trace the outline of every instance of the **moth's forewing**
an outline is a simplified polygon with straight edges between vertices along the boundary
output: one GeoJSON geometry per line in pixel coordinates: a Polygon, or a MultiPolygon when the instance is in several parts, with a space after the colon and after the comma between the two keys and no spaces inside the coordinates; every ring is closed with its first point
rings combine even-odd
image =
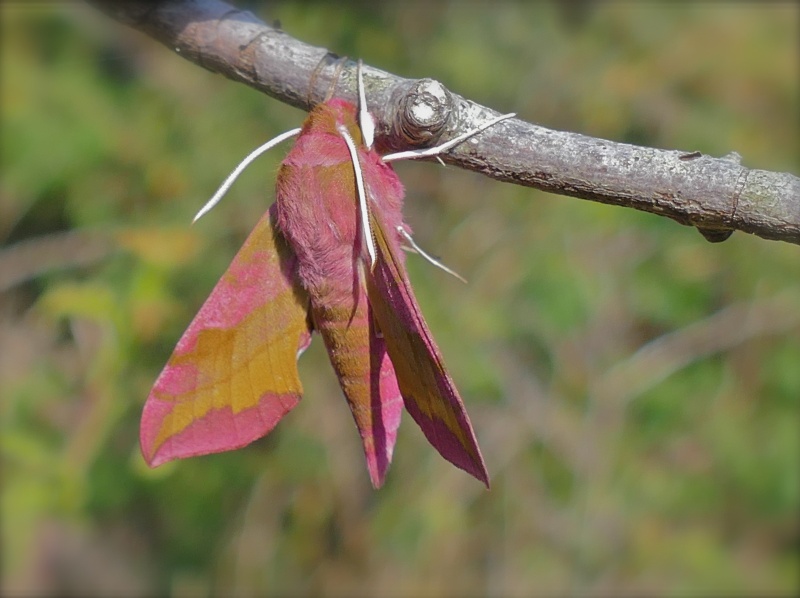
{"type": "Polygon", "coordinates": [[[258,223],[180,340],[147,399],[141,420],[140,439],[143,456],[150,466],[155,466],[174,459],[240,448],[268,433],[286,413],[296,405],[303,393],[296,363],[298,354],[310,344],[308,317],[308,299],[296,279],[296,258],[275,226],[274,210],[270,210],[258,223]]]}
{"type": "Polygon", "coordinates": [[[406,408],[430,442],[445,459],[474,476],[489,487],[488,474],[467,413],[456,388],[444,365],[441,355],[425,322],[415,298],[403,264],[397,254],[399,250],[376,214],[372,222],[378,256],[375,269],[367,276],[369,299],[395,369],[406,408]]]}

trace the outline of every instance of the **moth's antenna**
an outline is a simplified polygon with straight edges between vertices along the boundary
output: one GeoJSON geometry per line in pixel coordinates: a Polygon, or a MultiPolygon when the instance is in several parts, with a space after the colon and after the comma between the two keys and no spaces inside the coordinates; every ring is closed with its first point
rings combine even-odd
{"type": "Polygon", "coordinates": [[[356,181],[356,185],[358,196],[362,227],[362,231],[369,256],[371,261],[370,265],[371,269],[376,264],[376,254],[372,232],[370,227],[369,216],[369,211],[362,174],[355,144],[348,132],[345,126],[340,124],[337,128],[342,135],[349,151],[353,165],[356,181]]]}
{"type": "Polygon", "coordinates": [[[474,129],[438,146],[426,149],[404,151],[386,155],[382,157],[382,162],[388,162],[406,159],[414,159],[440,155],[453,147],[462,143],[471,137],[502,121],[516,116],[515,112],[493,118],[474,129]]]}
{"type": "Polygon", "coordinates": [[[193,223],[197,221],[217,204],[227,192],[238,177],[256,158],[279,143],[300,133],[301,128],[295,128],[276,137],[262,145],[253,151],[232,171],[209,201],[202,207],[193,219],[193,223]]]}
{"type": "Polygon", "coordinates": [[[366,100],[362,72],[362,60],[359,59],[357,65],[357,77],[359,100],[359,123],[364,143],[367,149],[371,149],[374,140],[375,124],[372,115],[369,113],[366,100]]]}
{"type": "Polygon", "coordinates": [[[332,98],[337,84],[340,76],[342,72],[347,61],[347,56],[343,56],[338,62],[336,66],[334,74],[332,77],[332,81],[326,94],[324,101],[326,102],[332,98]]]}
{"type": "Polygon", "coordinates": [[[413,238],[403,226],[397,226],[397,231],[410,243],[414,250],[430,262],[430,263],[448,273],[456,278],[466,284],[467,280],[445,265],[431,256],[419,247],[413,238]]]}
{"type": "Polygon", "coordinates": [[[316,85],[317,80],[323,70],[332,64],[336,64],[329,86],[323,99],[323,103],[328,101],[332,97],[342,69],[347,60],[347,56],[339,57],[328,51],[320,60],[309,78],[308,90],[306,96],[306,101],[310,106],[312,103],[312,94],[316,85]]]}

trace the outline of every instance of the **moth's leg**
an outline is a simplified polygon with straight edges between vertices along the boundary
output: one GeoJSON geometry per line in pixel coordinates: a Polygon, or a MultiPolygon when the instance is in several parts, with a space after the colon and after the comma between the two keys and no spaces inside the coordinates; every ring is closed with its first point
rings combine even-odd
{"type": "Polygon", "coordinates": [[[364,143],[367,149],[371,149],[374,139],[375,124],[372,115],[369,113],[366,100],[362,74],[362,60],[359,58],[357,69],[358,90],[359,98],[359,123],[364,143]]]}
{"type": "Polygon", "coordinates": [[[411,249],[422,256],[435,266],[439,268],[463,282],[467,284],[467,280],[453,270],[446,266],[438,260],[434,258],[422,249],[414,240],[407,230],[401,225],[397,227],[397,232],[411,244],[411,249]]]}

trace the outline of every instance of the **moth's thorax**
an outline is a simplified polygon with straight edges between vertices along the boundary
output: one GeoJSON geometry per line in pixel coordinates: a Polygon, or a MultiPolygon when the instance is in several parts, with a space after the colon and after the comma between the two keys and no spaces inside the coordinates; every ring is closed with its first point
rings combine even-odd
{"type": "Polygon", "coordinates": [[[362,144],[354,106],[342,100],[333,100],[318,106],[310,113],[294,146],[285,159],[278,174],[276,204],[278,225],[291,244],[298,258],[300,280],[311,294],[351,297],[356,285],[361,286],[358,263],[368,260],[362,234],[354,168],[346,143],[338,129],[339,124],[345,126],[356,144],[370,211],[386,232],[391,242],[400,244],[396,229],[402,222],[403,187],[393,169],[383,162],[375,150],[368,150],[362,144]]]}
{"type": "Polygon", "coordinates": [[[303,124],[300,136],[327,134],[339,136],[338,126],[344,124],[357,146],[362,144],[361,132],[358,123],[356,106],[345,100],[336,98],[316,106],[309,114],[303,124]]]}

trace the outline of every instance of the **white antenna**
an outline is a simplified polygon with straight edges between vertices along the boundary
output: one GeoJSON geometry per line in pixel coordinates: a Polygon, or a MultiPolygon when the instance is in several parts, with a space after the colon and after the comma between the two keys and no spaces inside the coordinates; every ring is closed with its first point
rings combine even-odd
{"type": "Polygon", "coordinates": [[[337,128],[342,135],[350,154],[354,169],[358,196],[362,227],[362,231],[369,256],[371,261],[370,267],[373,268],[376,262],[376,252],[369,221],[369,209],[367,203],[365,187],[355,144],[348,132],[345,126],[340,124],[337,128]]]}
{"type": "Polygon", "coordinates": [[[382,157],[383,162],[387,163],[393,161],[407,159],[414,159],[440,155],[453,147],[462,143],[471,137],[500,122],[516,116],[515,112],[493,118],[474,129],[438,146],[432,148],[417,150],[409,150],[386,155],[382,157]]]}
{"type": "MultiPolygon", "coordinates": [[[[438,146],[428,149],[404,151],[386,155],[381,158],[386,163],[393,161],[405,159],[415,159],[425,157],[435,156],[438,161],[444,165],[439,156],[443,153],[490,127],[502,121],[514,117],[516,113],[509,113],[492,119],[486,122],[472,130],[438,146]]],[[[398,226],[397,230],[411,245],[415,251],[421,255],[431,263],[465,283],[467,282],[464,278],[428,254],[419,247],[403,226],[398,226]]]]}
{"type": "Polygon", "coordinates": [[[213,196],[199,211],[193,219],[193,223],[197,221],[217,204],[227,192],[238,177],[256,158],[279,143],[300,133],[301,128],[295,128],[276,137],[262,145],[253,151],[243,160],[237,166],[225,180],[213,196]]]}

